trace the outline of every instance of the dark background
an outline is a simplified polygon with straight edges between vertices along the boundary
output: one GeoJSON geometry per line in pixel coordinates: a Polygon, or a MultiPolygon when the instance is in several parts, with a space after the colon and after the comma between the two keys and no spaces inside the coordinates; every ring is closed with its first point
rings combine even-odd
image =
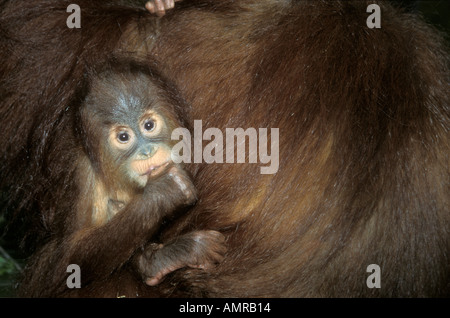
{"type": "Polygon", "coordinates": [[[423,17],[428,23],[433,24],[436,28],[445,33],[446,39],[448,43],[450,32],[450,0],[422,0],[420,1],[405,1],[411,3],[416,2],[413,9],[423,16],[423,17]]]}
{"type": "MultiPolygon", "coordinates": [[[[17,248],[17,240],[20,238],[15,238],[14,233],[10,233],[7,239],[4,235],[5,229],[5,220],[0,215],[0,297],[9,297],[13,295],[14,278],[20,273],[20,268],[24,262],[24,256],[17,248]]],[[[412,12],[415,12],[423,17],[425,21],[435,26],[437,30],[441,31],[449,44],[450,36],[450,0],[421,0],[417,1],[399,0],[392,0],[396,5],[401,6],[412,12]]],[[[0,193],[0,196],[5,197],[7,193],[0,193]]],[[[4,212],[5,208],[1,207],[0,212],[4,212]]],[[[5,201],[0,199],[0,202],[5,201]]]]}

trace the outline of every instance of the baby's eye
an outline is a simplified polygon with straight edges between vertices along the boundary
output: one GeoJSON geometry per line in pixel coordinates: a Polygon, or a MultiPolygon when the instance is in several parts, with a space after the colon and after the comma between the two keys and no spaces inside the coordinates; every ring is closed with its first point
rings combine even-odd
{"type": "Polygon", "coordinates": [[[150,119],[144,122],[144,129],[149,132],[154,130],[156,125],[155,121],[154,121],[150,119]]]}
{"type": "Polygon", "coordinates": [[[121,143],[125,143],[129,142],[130,138],[130,135],[126,132],[119,132],[117,136],[117,140],[121,143]]]}

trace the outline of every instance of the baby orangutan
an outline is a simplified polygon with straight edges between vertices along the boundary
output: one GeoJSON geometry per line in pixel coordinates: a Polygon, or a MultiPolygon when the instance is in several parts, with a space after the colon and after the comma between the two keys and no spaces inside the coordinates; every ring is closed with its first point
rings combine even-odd
{"type": "Polygon", "coordinates": [[[176,90],[147,67],[124,63],[111,63],[99,73],[95,74],[84,100],[80,115],[81,129],[81,138],[84,142],[84,153],[78,163],[78,182],[80,194],[77,209],[77,222],[79,229],[74,233],[72,246],[84,246],[81,253],[74,253],[71,262],[79,265],[82,273],[97,272],[104,266],[111,270],[111,264],[117,264],[114,268],[131,259],[145,282],[151,286],[158,284],[167,274],[183,267],[206,269],[221,261],[225,251],[223,234],[215,231],[195,231],[175,238],[163,244],[147,243],[158,230],[164,218],[171,215],[178,209],[194,203],[196,199],[196,191],[190,178],[180,165],[172,162],[171,155],[172,146],[171,131],[181,124],[180,114],[184,105],[176,90]]]}

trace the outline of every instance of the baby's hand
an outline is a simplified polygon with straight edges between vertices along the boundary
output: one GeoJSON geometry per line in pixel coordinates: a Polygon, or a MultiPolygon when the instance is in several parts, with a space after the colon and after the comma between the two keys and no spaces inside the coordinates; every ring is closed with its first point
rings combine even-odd
{"type": "Polygon", "coordinates": [[[147,2],[145,6],[148,11],[160,17],[162,17],[166,12],[166,10],[169,10],[174,8],[176,2],[183,1],[181,0],[151,0],[147,2]]]}

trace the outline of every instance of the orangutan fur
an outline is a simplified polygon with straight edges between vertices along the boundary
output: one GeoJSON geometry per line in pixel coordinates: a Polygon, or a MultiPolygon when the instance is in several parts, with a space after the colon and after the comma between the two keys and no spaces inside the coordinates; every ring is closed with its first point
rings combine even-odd
{"type": "MultiPolygon", "coordinates": [[[[162,283],[154,287],[146,286],[131,266],[132,256],[121,263],[114,262],[114,247],[97,237],[107,250],[91,258],[90,268],[110,268],[111,272],[76,292],[84,296],[285,297],[395,297],[450,296],[449,128],[449,64],[448,51],[440,35],[414,15],[392,7],[387,1],[184,0],[161,18],[151,15],[140,1],[76,1],[82,9],[82,29],[69,29],[66,25],[68,1],[3,1],[0,10],[0,122],[6,142],[2,155],[1,186],[9,201],[5,205],[19,220],[28,219],[29,235],[38,245],[24,273],[19,295],[49,296],[64,288],[66,275],[57,275],[53,282],[43,283],[54,272],[67,270],[52,260],[64,257],[65,250],[75,250],[67,239],[76,213],[72,205],[79,200],[74,179],[76,155],[82,141],[75,134],[78,88],[82,85],[86,69],[116,54],[147,61],[177,86],[188,105],[182,117],[191,128],[194,120],[202,120],[203,128],[279,128],[279,168],[276,174],[263,175],[256,164],[213,164],[199,163],[188,165],[199,199],[195,206],[171,221],[151,237],[151,241],[166,241],[194,230],[215,230],[225,235],[228,250],[222,262],[210,270],[184,268],[169,274],[162,283]],[[368,5],[376,2],[381,7],[381,28],[369,29],[366,24],[368,5]],[[381,267],[381,288],[369,288],[366,282],[370,263],[381,267]]],[[[127,230],[128,224],[117,223],[117,244],[132,239],[138,252],[143,242],[127,230]]],[[[76,246],[78,254],[89,253],[86,246],[76,246]]]]}

